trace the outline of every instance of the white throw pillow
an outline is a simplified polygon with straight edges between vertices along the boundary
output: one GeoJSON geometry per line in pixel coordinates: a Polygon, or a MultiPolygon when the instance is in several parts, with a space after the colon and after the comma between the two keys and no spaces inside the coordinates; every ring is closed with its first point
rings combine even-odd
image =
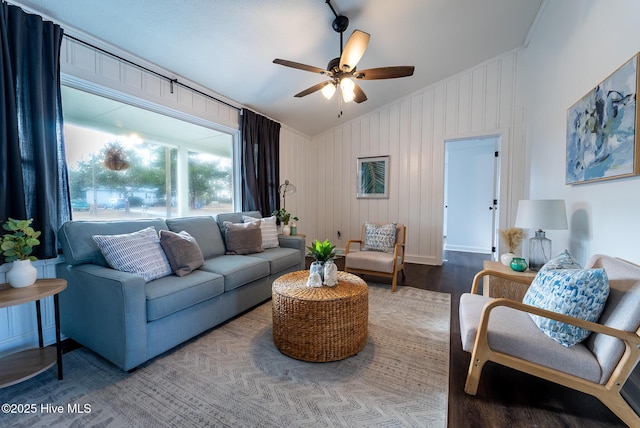
{"type": "Polygon", "coordinates": [[[262,249],[274,248],[279,247],[278,233],[276,220],[277,220],[275,216],[260,219],[258,218],[247,216],[243,216],[243,222],[260,222],[260,226],[262,237],[262,249]]]}
{"type": "Polygon", "coordinates": [[[154,227],[149,227],[140,231],[121,235],[94,235],[93,238],[106,260],[113,269],[131,273],[142,277],[146,282],[172,274],[172,269],[161,246],[159,238],[154,227]]]}

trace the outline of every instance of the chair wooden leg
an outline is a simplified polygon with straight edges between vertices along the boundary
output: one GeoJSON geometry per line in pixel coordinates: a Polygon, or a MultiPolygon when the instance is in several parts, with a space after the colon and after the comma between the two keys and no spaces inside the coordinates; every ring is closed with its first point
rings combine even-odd
{"type": "Polygon", "coordinates": [[[397,280],[397,273],[396,271],[393,275],[392,282],[392,292],[396,292],[397,280]]]}
{"type": "Polygon", "coordinates": [[[464,390],[468,395],[476,395],[483,367],[488,360],[487,355],[488,345],[476,342],[471,358],[464,390]]]}
{"type": "Polygon", "coordinates": [[[640,417],[629,405],[619,392],[610,391],[608,394],[599,394],[595,396],[625,423],[630,427],[640,427],[640,417]]]}

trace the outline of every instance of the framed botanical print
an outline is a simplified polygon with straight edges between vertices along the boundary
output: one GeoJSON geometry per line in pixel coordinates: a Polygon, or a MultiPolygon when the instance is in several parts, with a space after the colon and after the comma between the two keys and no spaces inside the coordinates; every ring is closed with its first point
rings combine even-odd
{"type": "Polygon", "coordinates": [[[357,198],[389,198],[389,156],[381,156],[379,157],[366,157],[358,158],[357,165],[357,198]]]}

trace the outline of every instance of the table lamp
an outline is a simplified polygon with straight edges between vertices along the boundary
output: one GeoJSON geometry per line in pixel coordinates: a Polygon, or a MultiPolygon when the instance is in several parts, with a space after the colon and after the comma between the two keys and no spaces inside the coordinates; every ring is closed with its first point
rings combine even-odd
{"type": "Polygon", "coordinates": [[[568,228],[566,211],[564,200],[520,200],[518,205],[515,226],[526,229],[536,229],[534,237],[530,238],[529,243],[529,268],[534,271],[538,271],[552,256],[552,249],[551,240],[545,237],[545,233],[543,229],[564,230],[568,228]]]}

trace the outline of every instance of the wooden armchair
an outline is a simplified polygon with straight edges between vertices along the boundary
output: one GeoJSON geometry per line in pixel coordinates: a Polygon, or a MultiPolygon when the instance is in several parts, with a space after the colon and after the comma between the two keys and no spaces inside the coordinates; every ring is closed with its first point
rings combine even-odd
{"type": "MultiPolygon", "coordinates": [[[[392,278],[392,292],[396,292],[398,272],[402,272],[403,278],[405,277],[404,268],[406,233],[406,227],[402,224],[396,224],[396,241],[392,252],[372,251],[362,251],[365,243],[366,233],[366,225],[362,225],[361,240],[349,240],[347,243],[345,257],[345,272],[374,275],[392,278]],[[359,244],[359,251],[351,251],[351,244],[359,244]]],[[[382,223],[370,223],[377,226],[382,226],[382,223]]]]}
{"type": "MultiPolygon", "coordinates": [[[[512,300],[502,298],[494,299],[476,294],[481,276],[477,275],[472,287],[472,293],[466,293],[461,296],[459,313],[462,345],[464,350],[472,353],[465,389],[466,394],[476,395],[483,366],[489,360],[571,388],[596,397],[608,407],[629,426],[640,427],[640,418],[620,394],[622,387],[640,359],[640,266],[606,256],[598,255],[591,258],[587,268],[605,268],[609,279],[610,293],[598,324],[541,309],[512,300]],[[585,328],[593,333],[583,342],[567,348],[554,341],[540,331],[530,317],[529,313],[585,328]]],[[[513,281],[518,281],[518,277],[509,277],[513,281]]]]}

